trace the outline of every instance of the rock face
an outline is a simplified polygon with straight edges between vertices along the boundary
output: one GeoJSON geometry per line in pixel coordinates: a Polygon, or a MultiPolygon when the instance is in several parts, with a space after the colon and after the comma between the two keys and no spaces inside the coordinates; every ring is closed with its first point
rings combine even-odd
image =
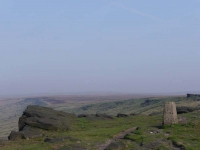
{"type": "Polygon", "coordinates": [[[163,121],[163,125],[168,125],[177,124],[178,122],[177,115],[176,106],[175,102],[166,102],[164,106],[163,121]]]}
{"type": "Polygon", "coordinates": [[[42,136],[41,132],[42,128],[44,130],[56,130],[65,131],[70,129],[71,125],[75,123],[76,117],[74,114],[71,114],[59,111],[54,110],[51,108],[44,107],[40,106],[33,105],[29,105],[22,115],[19,119],[18,125],[19,127],[19,132],[12,131],[8,138],[10,140],[15,140],[25,138],[23,139],[34,138],[42,136]]]}

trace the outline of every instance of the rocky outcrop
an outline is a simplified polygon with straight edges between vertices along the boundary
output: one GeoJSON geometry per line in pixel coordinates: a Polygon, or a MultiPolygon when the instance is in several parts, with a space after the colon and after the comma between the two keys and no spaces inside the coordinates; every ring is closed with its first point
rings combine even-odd
{"type": "Polygon", "coordinates": [[[191,98],[196,97],[200,98],[200,94],[187,94],[187,98],[190,98],[193,97],[191,98]]]}
{"type": "Polygon", "coordinates": [[[177,115],[176,106],[175,102],[165,102],[164,108],[163,119],[163,125],[168,125],[177,124],[178,122],[177,115]]]}
{"type": "Polygon", "coordinates": [[[194,108],[188,107],[182,106],[184,107],[177,107],[177,114],[187,113],[192,112],[199,109],[200,108],[194,108]]]}
{"type": "Polygon", "coordinates": [[[114,117],[105,113],[98,113],[94,114],[80,114],[76,117],[81,118],[94,119],[113,119],[114,117]]]}
{"type": "Polygon", "coordinates": [[[18,125],[19,129],[19,132],[13,131],[11,133],[8,138],[10,140],[15,140],[24,138],[25,139],[32,138],[36,138],[42,136],[41,131],[42,130],[66,131],[70,129],[73,124],[75,123],[76,117],[74,114],[72,114],[60,111],[53,110],[52,108],[43,107],[41,106],[31,105],[27,107],[27,108],[19,119],[18,125]]]}
{"type": "Polygon", "coordinates": [[[116,117],[120,118],[121,117],[128,117],[128,115],[126,114],[118,113],[116,117]]]}
{"type": "Polygon", "coordinates": [[[74,121],[76,117],[74,114],[72,114],[60,111],[53,110],[52,108],[45,107],[33,105],[31,105],[27,107],[27,108],[23,113],[19,120],[19,131],[23,130],[23,129],[26,125],[37,128],[48,130],[69,130],[71,125],[74,121]]]}
{"type": "Polygon", "coordinates": [[[96,113],[96,116],[99,117],[104,118],[113,119],[114,117],[105,113],[96,113]]]}
{"type": "Polygon", "coordinates": [[[153,100],[147,99],[142,103],[139,105],[142,107],[146,107],[153,104],[160,102],[160,100],[153,100]]]}

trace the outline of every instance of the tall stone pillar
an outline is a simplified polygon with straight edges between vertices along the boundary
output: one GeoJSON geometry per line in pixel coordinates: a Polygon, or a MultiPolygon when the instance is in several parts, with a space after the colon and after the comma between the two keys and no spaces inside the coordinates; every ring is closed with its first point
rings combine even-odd
{"type": "Polygon", "coordinates": [[[178,123],[177,114],[176,106],[175,102],[165,102],[163,116],[163,125],[169,125],[176,124],[178,123]]]}

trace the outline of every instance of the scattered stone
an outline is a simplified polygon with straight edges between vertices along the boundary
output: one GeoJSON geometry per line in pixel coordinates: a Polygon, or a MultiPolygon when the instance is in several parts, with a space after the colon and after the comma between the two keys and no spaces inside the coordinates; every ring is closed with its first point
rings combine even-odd
{"type": "Polygon", "coordinates": [[[107,150],[125,150],[126,146],[127,145],[120,141],[116,141],[111,143],[104,149],[107,150]]]}
{"type": "Polygon", "coordinates": [[[76,117],[81,118],[86,118],[91,120],[104,119],[113,119],[114,117],[105,113],[98,113],[94,114],[80,114],[76,117]]]}
{"type": "Polygon", "coordinates": [[[153,141],[155,142],[152,142],[148,144],[142,144],[143,148],[152,149],[154,150],[158,148],[161,144],[161,143],[157,141],[153,141]]]}
{"type": "Polygon", "coordinates": [[[153,113],[149,114],[149,116],[153,116],[162,114],[162,112],[151,112],[153,113]]]}
{"type": "Polygon", "coordinates": [[[175,102],[165,102],[164,108],[163,121],[163,125],[168,125],[177,124],[178,122],[177,115],[176,106],[175,102]]]}
{"type": "Polygon", "coordinates": [[[104,118],[113,119],[114,117],[105,113],[96,113],[96,116],[99,117],[104,118]]]}
{"type": "Polygon", "coordinates": [[[182,124],[186,124],[187,122],[187,118],[183,116],[181,116],[178,121],[178,122],[182,124]]]}
{"type": "Polygon", "coordinates": [[[141,114],[138,113],[130,113],[130,116],[137,116],[141,114]]]}
{"type": "MultiPolygon", "coordinates": [[[[138,129],[138,127],[135,127],[131,128],[127,130],[120,132],[120,133],[113,136],[113,139],[108,139],[105,143],[100,145],[98,143],[97,147],[98,145],[97,149],[100,150],[110,150],[107,148],[111,148],[117,143],[115,142],[121,140],[119,139],[124,139],[124,137],[132,132],[137,129],[138,129]]],[[[125,150],[123,149],[118,149],[121,150],[125,150]]],[[[113,150],[115,150],[114,148],[113,150]]]]}
{"type": "Polygon", "coordinates": [[[46,138],[45,137],[44,142],[51,143],[56,143],[66,141],[70,140],[68,141],[75,141],[79,142],[81,141],[77,141],[77,139],[70,136],[64,136],[66,137],[54,138],[46,138]]]}
{"type": "Polygon", "coordinates": [[[88,117],[90,115],[88,114],[80,114],[76,117],[81,118],[88,117]]]}
{"type": "Polygon", "coordinates": [[[116,117],[128,117],[128,115],[126,114],[118,113],[116,117]]]}
{"type": "Polygon", "coordinates": [[[80,146],[75,145],[77,146],[71,145],[67,145],[69,146],[65,146],[58,149],[59,150],[87,150],[87,149],[80,146]]]}

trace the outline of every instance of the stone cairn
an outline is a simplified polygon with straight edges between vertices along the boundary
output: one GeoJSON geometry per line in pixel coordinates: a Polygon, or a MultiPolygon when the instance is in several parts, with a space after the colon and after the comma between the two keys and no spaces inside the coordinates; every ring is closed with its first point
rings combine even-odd
{"type": "Polygon", "coordinates": [[[169,125],[176,124],[178,123],[177,114],[176,106],[175,102],[165,102],[163,116],[163,125],[169,125]]]}

